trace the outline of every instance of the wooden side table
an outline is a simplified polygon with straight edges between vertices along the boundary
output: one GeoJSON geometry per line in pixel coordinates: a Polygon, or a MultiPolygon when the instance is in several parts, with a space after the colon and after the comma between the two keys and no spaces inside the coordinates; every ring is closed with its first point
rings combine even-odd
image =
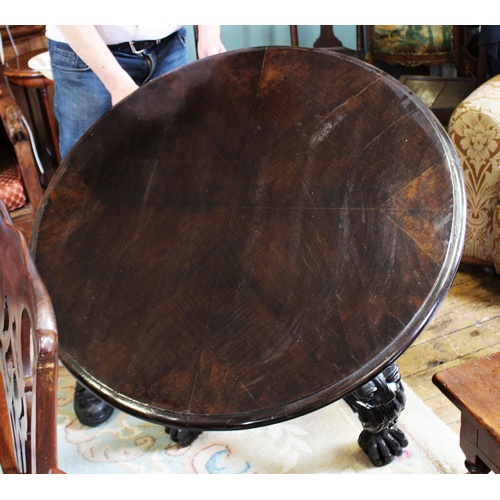
{"type": "Polygon", "coordinates": [[[450,118],[454,110],[476,87],[476,80],[473,78],[453,78],[409,75],[402,75],[398,80],[412,90],[437,117],[443,126],[447,126],[450,118]]]}
{"type": "Polygon", "coordinates": [[[61,161],[59,150],[58,133],[57,125],[49,98],[48,90],[53,84],[52,80],[45,77],[42,73],[37,70],[30,68],[28,64],[29,60],[39,54],[46,51],[48,49],[40,49],[28,52],[17,57],[11,59],[6,62],[2,70],[4,75],[10,84],[20,87],[24,89],[27,103],[29,107],[29,111],[33,116],[33,110],[30,106],[30,101],[26,90],[33,87],[36,91],[40,112],[47,135],[47,147],[53,169],[57,168],[61,161]]]}
{"type": "Polygon", "coordinates": [[[466,457],[465,464],[470,473],[479,473],[500,472],[500,401],[499,397],[500,383],[500,352],[493,355],[488,356],[436,373],[433,378],[433,382],[451,401],[461,412],[460,445],[466,457]]]}

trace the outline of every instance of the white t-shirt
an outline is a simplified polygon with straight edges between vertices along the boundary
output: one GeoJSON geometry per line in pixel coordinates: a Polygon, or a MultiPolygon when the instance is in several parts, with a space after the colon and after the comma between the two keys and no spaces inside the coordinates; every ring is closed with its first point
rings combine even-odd
{"type": "MultiPolygon", "coordinates": [[[[113,45],[125,42],[134,41],[152,40],[163,39],[181,28],[184,25],[96,25],[95,27],[102,38],[107,45],[113,45]]],[[[46,25],[46,34],[47,38],[60,42],[66,42],[64,37],[56,25],[46,25]]]]}

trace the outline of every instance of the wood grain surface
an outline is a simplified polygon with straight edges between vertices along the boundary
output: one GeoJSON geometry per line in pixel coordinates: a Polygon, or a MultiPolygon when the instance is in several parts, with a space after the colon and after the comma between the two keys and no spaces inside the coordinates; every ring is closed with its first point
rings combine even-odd
{"type": "Polygon", "coordinates": [[[318,50],[282,48],[240,50],[195,62],[146,85],[105,115],[67,156],[46,193],[34,227],[33,244],[37,265],[51,295],[58,320],[61,358],[73,374],[110,403],[140,417],[167,424],[216,429],[234,429],[271,423],[306,413],[341,398],[372,377],[405,351],[426,325],[445,296],[458,266],[464,231],[464,194],[459,164],[449,140],[434,116],[403,85],[374,67],[342,55],[318,50]]]}

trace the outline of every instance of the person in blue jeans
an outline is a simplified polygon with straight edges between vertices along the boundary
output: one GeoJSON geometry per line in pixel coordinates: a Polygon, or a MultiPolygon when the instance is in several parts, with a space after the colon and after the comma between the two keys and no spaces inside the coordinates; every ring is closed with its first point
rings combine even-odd
{"type": "MultiPolygon", "coordinates": [[[[46,32],[54,82],[54,110],[59,126],[59,145],[62,159],[80,138],[96,121],[114,105],[145,83],[178,67],[187,63],[186,30],[183,26],[147,26],[141,25],[119,26],[61,26],[47,25],[46,32]]],[[[197,50],[199,58],[226,51],[220,39],[220,26],[198,26],[198,43],[197,50]]]]}
{"type": "MultiPolygon", "coordinates": [[[[54,110],[59,127],[59,145],[62,160],[93,124],[116,104],[147,82],[187,63],[186,30],[183,26],[122,25],[79,25],[63,26],[47,25],[46,32],[54,83],[54,110]]],[[[78,383],[75,390],[74,407],[77,418],[83,425],[96,426],[109,419],[114,409],[78,383]]],[[[220,27],[211,25],[196,26],[198,34],[197,54],[200,58],[226,51],[220,37],[220,27]]]]}

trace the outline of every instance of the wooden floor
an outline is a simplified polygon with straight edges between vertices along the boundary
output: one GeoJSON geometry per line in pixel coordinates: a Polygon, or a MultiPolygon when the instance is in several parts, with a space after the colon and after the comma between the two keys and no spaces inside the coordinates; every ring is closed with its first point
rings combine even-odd
{"type": "Polygon", "coordinates": [[[500,275],[486,275],[482,267],[462,264],[459,269],[449,293],[435,316],[421,335],[407,351],[396,361],[402,373],[404,384],[408,386],[452,429],[458,433],[460,424],[460,413],[432,382],[432,375],[436,372],[490,354],[500,351],[500,275]]]}

